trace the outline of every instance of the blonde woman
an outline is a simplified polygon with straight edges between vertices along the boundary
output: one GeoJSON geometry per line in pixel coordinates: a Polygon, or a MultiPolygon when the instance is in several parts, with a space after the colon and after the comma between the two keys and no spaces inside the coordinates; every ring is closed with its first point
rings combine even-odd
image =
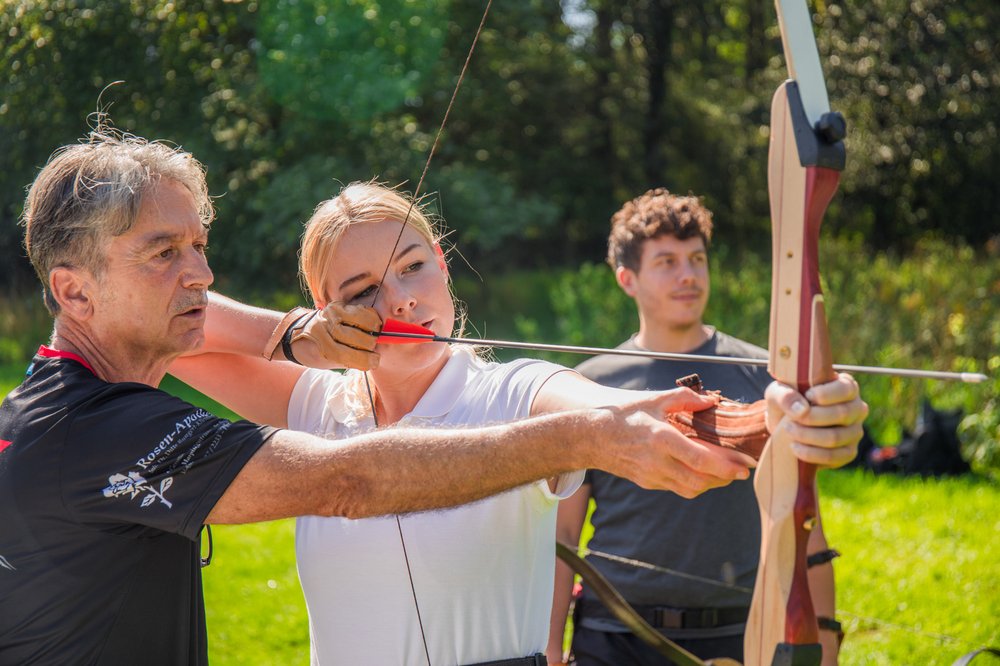
{"type": "MultiPolygon", "coordinates": [[[[291,329],[280,354],[319,368],[255,358],[253,350],[275,351],[267,333],[280,313],[266,314],[216,297],[207,326],[210,352],[181,360],[172,371],[247,417],[276,425],[337,438],[390,425],[460,427],[503,422],[559,411],[632,403],[650,397],[648,393],[601,387],[560,366],[532,359],[499,364],[481,359],[467,347],[436,343],[378,346],[371,356],[369,331],[388,318],[418,324],[446,337],[454,332],[457,317],[445,260],[429,218],[410,198],[377,183],[354,183],[318,206],[306,226],[301,253],[302,275],[319,314],[302,317],[291,329]],[[335,373],[322,368],[350,362],[370,370],[335,373]]],[[[556,503],[580,487],[581,471],[520,487],[475,503],[441,511],[358,520],[312,516],[297,519],[295,556],[309,614],[312,662],[452,666],[495,662],[535,664],[544,659],[553,586],[556,503]]],[[[819,389],[827,406],[807,409],[776,431],[806,445],[804,459],[836,466],[851,459],[865,409],[852,379],[843,377],[819,389]]],[[[688,497],[723,483],[743,472],[707,473],[699,465],[745,467],[745,458],[673,434],[673,452],[664,463],[672,490],[688,497]]],[[[700,409],[711,404],[684,389],[663,394],[655,410],[700,409]]],[[[803,399],[788,388],[775,388],[769,397],[773,423],[803,399]]],[[[600,447],[613,458],[628,455],[609,442],[600,447]]]]}

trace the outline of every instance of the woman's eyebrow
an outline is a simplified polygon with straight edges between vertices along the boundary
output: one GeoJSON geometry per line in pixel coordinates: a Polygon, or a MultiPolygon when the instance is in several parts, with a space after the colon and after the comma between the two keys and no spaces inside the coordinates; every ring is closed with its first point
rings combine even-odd
{"type": "Polygon", "coordinates": [[[420,243],[415,242],[411,244],[402,250],[397,253],[395,259],[398,260],[404,256],[411,251],[420,247],[420,243]]]}
{"type": "MultiPolygon", "coordinates": [[[[366,271],[348,278],[339,285],[339,289],[343,289],[348,287],[354,283],[367,278],[372,274],[366,271]]],[[[420,248],[420,243],[413,243],[397,253],[395,260],[397,261],[413,250],[420,248]]]]}

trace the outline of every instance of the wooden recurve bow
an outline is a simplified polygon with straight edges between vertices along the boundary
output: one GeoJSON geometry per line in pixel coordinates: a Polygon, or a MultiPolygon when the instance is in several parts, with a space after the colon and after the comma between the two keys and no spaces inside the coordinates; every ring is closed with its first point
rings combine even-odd
{"type": "MultiPolygon", "coordinates": [[[[834,379],[818,263],[818,237],[823,215],[836,189],[846,158],[844,146],[845,124],[841,115],[831,112],[806,0],[775,0],[789,77],[777,90],[772,100],[768,179],[773,231],[773,262],[769,370],[773,377],[804,394],[809,387],[834,379]]],[[[754,485],[761,511],[762,538],[759,567],[745,637],[745,665],[750,666],[809,666],[821,664],[822,653],[807,579],[806,548],[810,532],[819,524],[814,465],[800,462],[788,446],[771,439],[758,465],[754,485]]]]}

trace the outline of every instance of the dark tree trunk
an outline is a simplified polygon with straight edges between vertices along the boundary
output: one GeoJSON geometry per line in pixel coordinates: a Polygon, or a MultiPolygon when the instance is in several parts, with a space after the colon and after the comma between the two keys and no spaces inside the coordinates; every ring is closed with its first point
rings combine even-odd
{"type": "Polygon", "coordinates": [[[593,114],[598,124],[594,141],[594,154],[600,164],[604,164],[609,177],[607,185],[610,194],[617,191],[622,180],[615,157],[613,130],[613,120],[607,107],[607,101],[612,95],[610,76],[614,63],[614,56],[611,41],[611,32],[613,17],[609,0],[600,3],[596,10],[597,23],[595,27],[595,92],[593,114]]]}
{"type": "Polygon", "coordinates": [[[748,0],[746,5],[748,21],[747,25],[746,46],[745,78],[748,83],[755,74],[763,69],[766,63],[765,51],[766,45],[764,35],[765,19],[764,0],[748,0]]]}
{"type": "Polygon", "coordinates": [[[675,9],[671,0],[650,0],[648,8],[648,17],[645,31],[645,42],[647,53],[648,104],[643,135],[644,139],[644,164],[645,178],[650,188],[662,184],[666,167],[661,144],[665,133],[663,125],[663,110],[668,99],[667,72],[671,62],[672,32],[675,14],[675,9]]]}

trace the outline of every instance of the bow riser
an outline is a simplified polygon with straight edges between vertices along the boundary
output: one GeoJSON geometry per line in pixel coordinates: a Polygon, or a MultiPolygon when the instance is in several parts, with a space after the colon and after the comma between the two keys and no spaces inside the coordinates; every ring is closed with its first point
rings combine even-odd
{"type": "MultiPolygon", "coordinates": [[[[796,82],[787,80],[775,93],[772,103],[768,178],[773,227],[773,268],[769,371],[775,378],[804,392],[811,386],[835,379],[819,275],[818,240],[823,216],[837,186],[843,159],[843,144],[824,144],[808,122],[796,82]]],[[[817,523],[817,498],[815,486],[815,466],[798,461],[791,448],[771,441],[760,460],[754,484],[761,510],[762,541],[758,575],[747,626],[745,657],[748,666],[813,665],[821,661],[817,624],[807,580],[807,545],[810,533],[817,523]]]]}

